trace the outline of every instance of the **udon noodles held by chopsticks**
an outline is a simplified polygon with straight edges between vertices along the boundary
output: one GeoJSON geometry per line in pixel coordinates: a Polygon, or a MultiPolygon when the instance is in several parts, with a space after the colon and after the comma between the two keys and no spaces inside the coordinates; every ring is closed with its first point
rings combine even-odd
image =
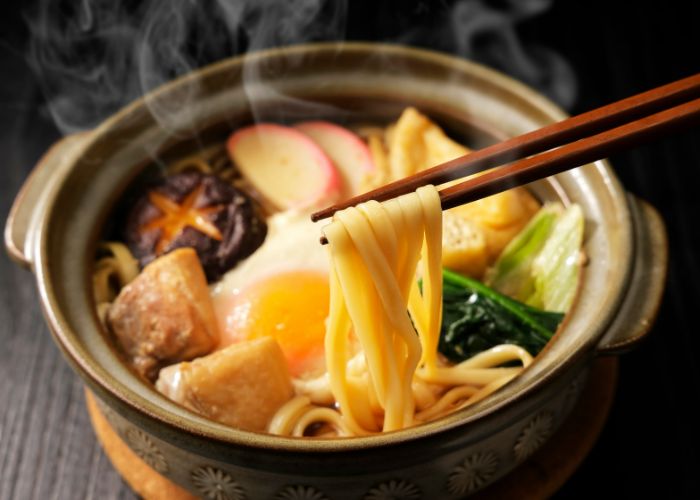
{"type": "Polygon", "coordinates": [[[323,229],[329,244],[331,264],[331,288],[330,309],[325,344],[327,371],[320,379],[298,382],[296,388],[299,395],[283,406],[272,419],[268,430],[276,434],[302,436],[313,426],[329,426],[328,435],[351,436],[398,430],[441,416],[454,409],[472,404],[504,385],[531,363],[532,357],[521,347],[506,344],[494,347],[456,365],[447,366],[437,357],[442,311],[442,215],[438,191],[432,186],[425,186],[412,193],[381,203],[373,201],[337,212],[332,223],[323,229]],[[521,367],[500,367],[512,361],[520,361],[521,367]],[[422,288],[415,279],[418,266],[422,277],[422,288]]]}

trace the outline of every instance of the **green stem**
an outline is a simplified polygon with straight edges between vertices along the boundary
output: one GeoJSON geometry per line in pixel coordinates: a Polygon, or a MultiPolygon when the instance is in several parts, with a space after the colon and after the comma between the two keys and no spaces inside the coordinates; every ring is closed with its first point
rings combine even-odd
{"type": "Polygon", "coordinates": [[[469,288],[485,296],[509,311],[520,319],[536,331],[544,336],[547,340],[551,338],[552,332],[542,326],[523,311],[523,306],[496,292],[479,282],[445,269],[443,269],[443,277],[446,282],[457,285],[463,288],[469,288]]]}

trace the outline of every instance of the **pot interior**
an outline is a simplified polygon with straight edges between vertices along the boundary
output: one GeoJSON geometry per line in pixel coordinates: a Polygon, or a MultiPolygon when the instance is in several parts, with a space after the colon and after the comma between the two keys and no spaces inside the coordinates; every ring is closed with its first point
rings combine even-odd
{"type": "Polygon", "coordinates": [[[54,193],[38,232],[35,266],[45,308],[57,340],[73,364],[97,392],[120,411],[156,433],[184,431],[218,441],[292,450],[355,449],[399,442],[478,422],[490,413],[526,401],[526,395],[552,381],[568,367],[591,354],[613,316],[625,288],[632,249],[630,217],[622,188],[608,165],[601,161],[528,186],[539,199],[579,202],[586,216],[585,250],[590,261],[583,271],[583,285],[564,328],[523,374],[500,391],[476,405],[422,426],[376,437],[329,440],[300,440],[239,431],[202,418],[176,405],[137,378],[124,363],[97,319],[91,288],[91,276],[97,242],[105,235],[116,204],[128,186],[146,170],[210,144],[222,142],[236,128],[256,121],[287,122],[323,118],[342,124],[384,124],[396,119],[407,105],[414,106],[444,127],[448,135],[474,149],[563,118],[562,112],[549,102],[515,81],[470,62],[415,49],[367,44],[330,44],[279,49],[225,61],[173,82],[113,116],[91,134],[64,181],[54,193]]]}

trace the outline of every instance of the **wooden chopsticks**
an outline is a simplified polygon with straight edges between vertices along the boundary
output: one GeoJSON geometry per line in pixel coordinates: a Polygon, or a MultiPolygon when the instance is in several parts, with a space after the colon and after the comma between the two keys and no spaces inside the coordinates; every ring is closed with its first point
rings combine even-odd
{"type": "Polygon", "coordinates": [[[507,163],[507,165],[440,191],[442,209],[448,209],[597,160],[648,141],[667,133],[685,128],[700,119],[700,73],[613,103],[487,147],[313,213],[310,219],[317,221],[331,216],[337,211],[370,200],[383,201],[415,190],[420,186],[430,184],[437,185],[507,163]]]}

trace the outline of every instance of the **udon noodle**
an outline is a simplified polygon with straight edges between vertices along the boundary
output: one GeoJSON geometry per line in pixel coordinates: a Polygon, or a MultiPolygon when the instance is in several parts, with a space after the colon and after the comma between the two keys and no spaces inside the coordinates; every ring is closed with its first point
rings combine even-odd
{"type": "Polygon", "coordinates": [[[105,254],[97,260],[93,274],[93,289],[99,318],[104,323],[105,314],[111,303],[117,295],[119,289],[127,284],[135,278],[139,272],[138,264],[127,247],[123,244],[118,242],[102,242],[99,249],[105,254]]]}
{"type": "Polygon", "coordinates": [[[437,352],[442,312],[441,234],[442,215],[438,191],[432,186],[425,186],[415,192],[381,204],[373,201],[338,212],[323,232],[328,240],[331,259],[331,289],[330,308],[325,345],[327,373],[318,379],[296,382],[297,396],[282,407],[271,420],[268,431],[280,435],[303,436],[313,426],[324,424],[332,429],[329,434],[356,436],[403,429],[475,403],[507,383],[532,362],[532,357],[521,347],[506,344],[494,347],[456,365],[446,366],[438,358],[437,352]],[[422,291],[415,278],[418,266],[422,277],[422,291]],[[521,367],[500,367],[514,361],[520,362],[521,367]]]}

